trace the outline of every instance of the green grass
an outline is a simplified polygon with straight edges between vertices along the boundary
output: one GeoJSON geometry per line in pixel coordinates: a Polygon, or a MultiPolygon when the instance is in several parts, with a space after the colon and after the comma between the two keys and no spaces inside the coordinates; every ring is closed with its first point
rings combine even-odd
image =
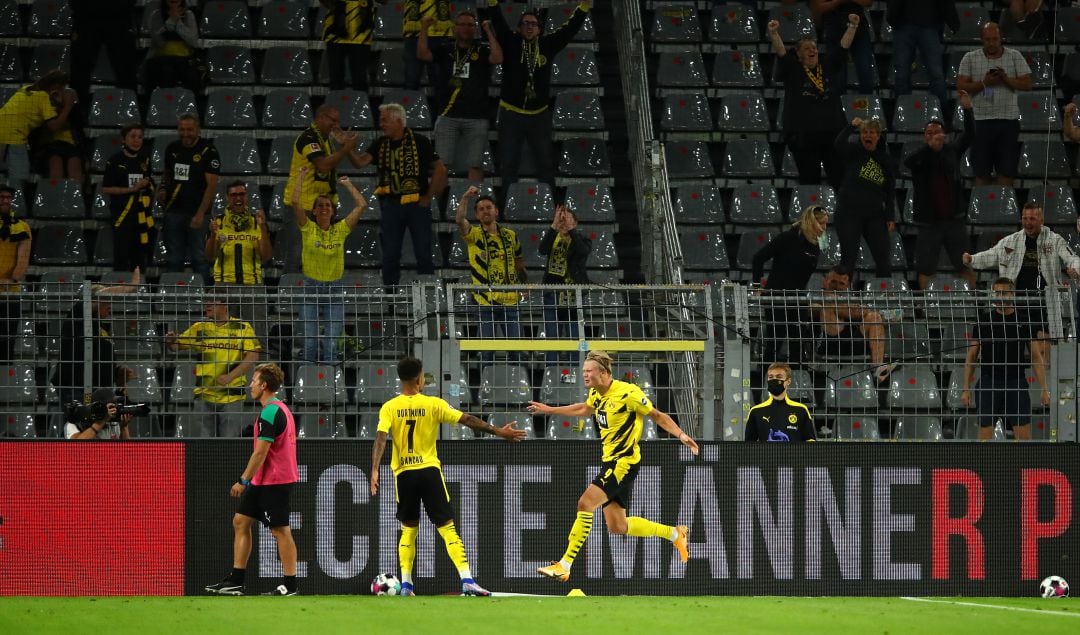
{"type": "Polygon", "coordinates": [[[285,635],[307,633],[401,633],[455,633],[513,635],[535,633],[682,635],[711,632],[724,633],[925,633],[974,634],[1044,632],[1076,632],[1080,627],[1080,604],[1075,600],[1044,600],[1037,598],[939,598],[933,603],[891,598],[673,597],[519,597],[503,598],[419,597],[411,599],[363,596],[302,596],[294,598],[226,597],[140,598],[0,598],[0,634],[42,633],[183,633],[187,634],[264,632],[285,635]],[[963,601],[977,606],[952,604],[963,601]]]}

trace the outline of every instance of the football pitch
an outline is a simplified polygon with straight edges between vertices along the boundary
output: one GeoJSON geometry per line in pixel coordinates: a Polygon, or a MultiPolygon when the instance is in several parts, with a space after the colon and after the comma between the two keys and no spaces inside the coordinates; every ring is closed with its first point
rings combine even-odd
{"type": "Polygon", "coordinates": [[[1076,632],[1080,627],[1080,603],[1071,599],[1046,600],[1039,598],[894,598],[690,597],[640,596],[600,597],[515,597],[469,598],[445,596],[407,598],[363,596],[302,596],[287,598],[240,597],[0,598],[0,633],[240,633],[251,632],[296,633],[356,633],[382,631],[409,633],[491,633],[500,635],[570,633],[690,634],[712,631],[730,633],[938,633],[987,635],[991,633],[1076,632]]]}

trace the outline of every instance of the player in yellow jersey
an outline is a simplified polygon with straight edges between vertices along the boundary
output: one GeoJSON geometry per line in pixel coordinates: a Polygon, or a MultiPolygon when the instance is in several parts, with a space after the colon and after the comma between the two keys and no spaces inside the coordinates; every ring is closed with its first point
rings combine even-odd
{"type": "Polygon", "coordinates": [[[436,448],[439,425],[445,423],[460,423],[474,430],[498,436],[509,441],[521,441],[527,432],[513,428],[513,421],[499,429],[472,415],[454,409],[442,399],[422,394],[424,375],[421,360],[407,356],[398,363],[398,375],[401,382],[401,394],[385,403],[380,410],[377,435],[374,443],[370,476],[370,490],[373,497],[378,494],[379,469],[388,434],[393,439],[391,465],[395,478],[397,506],[397,518],[403,526],[398,550],[401,569],[402,595],[414,595],[412,575],[419,524],[421,503],[446,544],[447,551],[461,578],[463,595],[486,596],[491,595],[473,580],[463,543],[455,527],[454,517],[436,448]]]}
{"type": "Polygon", "coordinates": [[[592,415],[600,431],[603,448],[602,466],[599,473],[578,500],[576,518],[568,538],[568,548],[561,559],[536,571],[542,575],[564,582],[568,580],[572,563],[590,533],[594,508],[603,505],[605,523],[610,533],[640,537],[660,537],[670,540],[684,563],[688,560],[688,527],[683,525],[673,527],[654,522],[644,518],[627,516],[633,483],[639,469],[643,416],[650,416],[661,427],[697,455],[699,451],[696,441],[682,430],[669,415],[657,409],[638,387],[612,378],[612,358],[604,351],[590,351],[584,363],[582,375],[584,384],[589,390],[586,401],[572,405],[555,407],[531,401],[528,410],[534,413],[584,417],[592,415]]]}

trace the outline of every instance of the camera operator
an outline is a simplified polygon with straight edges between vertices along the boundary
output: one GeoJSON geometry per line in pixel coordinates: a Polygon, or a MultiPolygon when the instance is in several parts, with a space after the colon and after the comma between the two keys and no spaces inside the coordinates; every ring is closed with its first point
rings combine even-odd
{"type": "Polygon", "coordinates": [[[68,421],[65,426],[65,438],[70,439],[130,439],[129,424],[132,418],[133,414],[125,414],[117,416],[120,400],[112,390],[107,388],[102,388],[94,391],[91,397],[92,403],[79,410],[78,414],[89,415],[82,417],[74,417],[69,412],[68,421]],[[73,417],[81,419],[77,422],[72,422],[73,417]]]}

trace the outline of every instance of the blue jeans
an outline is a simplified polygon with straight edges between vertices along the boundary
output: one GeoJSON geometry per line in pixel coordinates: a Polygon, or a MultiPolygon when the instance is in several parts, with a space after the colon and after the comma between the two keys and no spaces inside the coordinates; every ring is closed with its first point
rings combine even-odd
{"type": "Polygon", "coordinates": [[[164,238],[166,253],[166,270],[173,272],[183,271],[185,261],[191,261],[193,271],[201,275],[205,285],[213,285],[213,280],[209,265],[205,256],[206,235],[209,224],[209,214],[205,215],[202,227],[194,229],[190,227],[191,217],[182,213],[166,213],[164,221],[164,238]]]}
{"type": "Polygon", "coordinates": [[[379,197],[381,215],[382,269],[383,284],[388,287],[397,285],[400,281],[400,270],[401,252],[406,229],[410,232],[414,248],[418,274],[434,274],[434,266],[431,255],[432,235],[431,209],[417,203],[401,204],[396,196],[379,197]]]}
{"type": "Polygon", "coordinates": [[[911,94],[911,66],[915,58],[915,49],[918,48],[923,66],[928,74],[930,85],[930,92],[937,97],[943,112],[948,95],[945,82],[943,62],[943,47],[940,28],[932,27],[922,27],[906,24],[893,27],[893,62],[895,74],[894,86],[897,95],[911,94]]]}
{"type": "MultiPolygon", "coordinates": [[[[566,306],[558,306],[555,292],[545,292],[543,296],[544,302],[543,314],[545,335],[547,339],[579,338],[579,327],[573,308],[566,306]]],[[[574,353],[562,351],[550,351],[545,354],[545,362],[550,365],[557,364],[561,361],[572,362],[576,358],[574,353]]]]}
{"type": "MultiPolygon", "coordinates": [[[[480,305],[478,313],[480,335],[481,339],[493,339],[495,335],[495,326],[499,325],[503,335],[507,339],[521,339],[519,312],[515,305],[480,305]]],[[[483,352],[481,358],[484,363],[491,363],[493,359],[493,352],[483,352]]],[[[510,352],[510,360],[515,361],[520,361],[522,357],[521,352],[510,352]]]]}
{"type": "Polygon", "coordinates": [[[306,296],[299,306],[300,323],[303,339],[303,359],[309,362],[331,364],[337,363],[337,343],[343,331],[344,321],[344,307],[343,288],[338,281],[324,282],[311,279],[305,276],[303,280],[303,289],[306,296]],[[325,326],[325,332],[319,336],[320,324],[325,326]]]}
{"type": "Polygon", "coordinates": [[[502,186],[505,192],[518,178],[521,157],[526,141],[532,151],[538,179],[555,189],[555,179],[552,134],[552,117],[550,109],[536,115],[528,115],[517,113],[501,108],[498,117],[498,135],[501,159],[500,172],[502,186]]]}
{"type": "Polygon", "coordinates": [[[874,95],[877,84],[873,63],[873,45],[866,30],[860,28],[857,33],[848,52],[844,51],[839,42],[844,34],[844,29],[826,29],[825,39],[828,49],[828,55],[833,56],[832,83],[832,90],[839,95],[847,93],[847,52],[851,55],[854,61],[859,85],[859,93],[865,95],[874,95]]]}

